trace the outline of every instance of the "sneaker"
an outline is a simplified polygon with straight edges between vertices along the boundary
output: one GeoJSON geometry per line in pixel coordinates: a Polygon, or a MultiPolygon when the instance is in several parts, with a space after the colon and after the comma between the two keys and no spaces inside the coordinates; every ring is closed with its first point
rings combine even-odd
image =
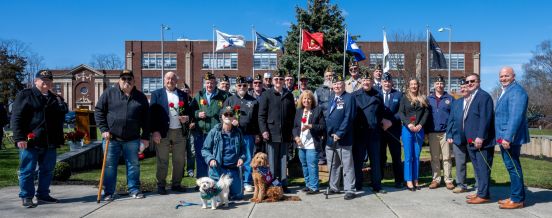
{"type": "Polygon", "coordinates": [[[459,186],[455,187],[452,191],[454,193],[462,193],[467,192],[467,189],[463,187],[459,186]]]}
{"type": "Polygon", "coordinates": [[[144,194],[138,191],[138,192],[131,193],[131,194],[130,196],[135,199],[141,199],[145,198],[144,194]]]}
{"type": "Polygon", "coordinates": [[[351,200],[355,198],[356,196],[354,193],[350,192],[349,192],[345,194],[344,199],[347,200],[351,200]]]}
{"type": "Polygon", "coordinates": [[[103,201],[104,200],[105,201],[113,201],[115,198],[116,197],[112,194],[108,195],[104,195],[103,201]]]}
{"type": "Polygon", "coordinates": [[[247,184],[244,186],[245,192],[253,192],[254,191],[254,187],[248,184],[247,184]]]}
{"type": "Polygon", "coordinates": [[[172,186],[171,189],[173,191],[179,192],[183,193],[181,192],[186,192],[186,189],[180,185],[176,185],[178,186],[172,186]]]}
{"type": "Polygon", "coordinates": [[[58,203],[59,201],[59,200],[52,197],[48,195],[47,196],[43,196],[41,197],[37,196],[37,199],[38,203],[43,203],[47,204],[58,203]]]}
{"type": "Polygon", "coordinates": [[[34,208],[38,205],[34,203],[32,198],[22,198],[22,206],[26,208],[34,208]]]}
{"type": "Polygon", "coordinates": [[[158,194],[161,195],[167,195],[167,189],[166,191],[165,187],[161,186],[158,186],[157,191],[158,194]]]}
{"type": "Polygon", "coordinates": [[[194,177],[194,171],[192,170],[188,170],[187,174],[188,174],[189,177],[194,177]]]}

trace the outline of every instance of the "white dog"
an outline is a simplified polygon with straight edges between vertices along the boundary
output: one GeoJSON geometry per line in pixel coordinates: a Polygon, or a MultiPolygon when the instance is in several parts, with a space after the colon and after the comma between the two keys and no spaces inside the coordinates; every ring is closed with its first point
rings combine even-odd
{"type": "Polygon", "coordinates": [[[203,177],[196,180],[196,184],[200,187],[199,188],[201,195],[202,204],[202,208],[207,209],[207,202],[211,199],[211,209],[217,209],[217,197],[225,207],[228,207],[230,186],[232,182],[232,178],[229,175],[223,174],[220,178],[218,182],[216,182],[212,179],[208,177],[203,177]]]}

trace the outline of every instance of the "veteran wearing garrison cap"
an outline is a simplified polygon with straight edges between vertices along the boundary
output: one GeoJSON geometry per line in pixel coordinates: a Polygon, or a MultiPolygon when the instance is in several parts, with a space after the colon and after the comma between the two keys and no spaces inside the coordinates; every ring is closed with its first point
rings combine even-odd
{"type": "Polygon", "coordinates": [[[357,61],[352,61],[349,67],[349,72],[351,76],[348,80],[345,81],[345,90],[346,92],[351,93],[357,90],[361,89],[361,84],[360,73],[360,69],[357,61]]]}
{"type": "Polygon", "coordinates": [[[220,78],[219,87],[220,90],[224,91],[229,93],[230,91],[230,81],[228,76],[226,75],[222,75],[224,76],[220,78]]]}

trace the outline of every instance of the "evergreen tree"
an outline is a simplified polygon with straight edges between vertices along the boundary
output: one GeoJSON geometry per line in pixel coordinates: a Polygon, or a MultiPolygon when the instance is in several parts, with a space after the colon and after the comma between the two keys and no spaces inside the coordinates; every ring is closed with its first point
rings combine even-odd
{"type": "MultiPolygon", "coordinates": [[[[306,9],[296,7],[296,15],[297,23],[291,25],[284,43],[285,50],[280,60],[279,67],[286,69],[297,77],[298,63],[299,58],[298,54],[300,46],[299,44],[301,37],[301,29],[304,29],[311,33],[320,32],[324,33],[323,51],[301,51],[301,76],[306,76],[309,80],[309,85],[311,89],[322,83],[324,70],[329,66],[333,68],[336,74],[341,74],[343,65],[344,30],[344,18],[340,9],[335,5],[330,4],[328,0],[308,0],[308,5],[306,9]]],[[[347,54],[346,63],[348,65],[351,56],[347,54]]]]}
{"type": "Polygon", "coordinates": [[[25,77],[24,73],[25,67],[27,63],[24,57],[19,56],[14,54],[9,55],[7,48],[3,47],[0,47],[0,102],[4,103],[4,105],[8,105],[8,103],[14,100],[17,93],[22,90],[25,86],[22,82],[25,77]]]}

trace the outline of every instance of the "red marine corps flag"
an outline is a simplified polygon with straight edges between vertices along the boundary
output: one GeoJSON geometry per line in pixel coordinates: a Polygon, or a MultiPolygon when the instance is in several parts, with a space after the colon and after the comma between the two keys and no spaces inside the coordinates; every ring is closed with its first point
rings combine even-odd
{"type": "Polygon", "coordinates": [[[316,51],[323,50],[323,39],[324,33],[320,32],[310,33],[307,31],[303,29],[302,32],[302,49],[300,50],[307,51],[316,51]]]}

